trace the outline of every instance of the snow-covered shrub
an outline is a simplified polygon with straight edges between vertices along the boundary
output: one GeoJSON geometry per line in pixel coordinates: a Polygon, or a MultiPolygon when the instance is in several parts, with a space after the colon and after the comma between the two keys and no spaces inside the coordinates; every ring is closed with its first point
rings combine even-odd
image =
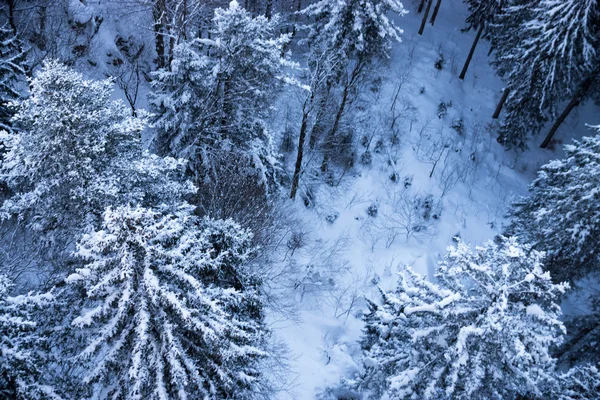
{"type": "Polygon", "coordinates": [[[174,214],[166,214],[139,207],[123,207],[106,210],[102,229],[86,235],[78,242],[76,254],[83,264],[66,279],[67,287],[57,298],[55,307],[65,315],[62,329],[53,331],[53,343],[60,351],[58,363],[68,365],[72,380],[63,389],[68,398],[88,397],[140,399],[191,398],[221,399],[228,398],[251,398],[266,386],[258,365],[267,355],[263,349],[266,337],[258,280],[244,270],[243,265],[250,251],[250,234],[234,223],[225,221],[201,221],[189,214],[189,207],[185,206],[174,214]]]}
{"type": "Polygon", "coordinates": [[[553,284],[548,273],[543,271],[541,261],[544,255],[520,244],[513,238],[501,238],[499,245],[489,242],[482,247],[471,248],[459,241],[455,247],[450,247],[435,276],[437,282],[431,282],[406,267],[395,292],[382,292],[381,304],[371,303],[371,311],[365,318],[366,326],[361,344],[364,350],[363,373],[346,385],[371,399],[392,398],[436,399],[455,398],[469,398],[484,399],[542,395],[537,384],[551,378],[555,364],[548,348],[560,343],[564,328],[560,320],[561,311],[557,302],[568,286],[553,284]]]}

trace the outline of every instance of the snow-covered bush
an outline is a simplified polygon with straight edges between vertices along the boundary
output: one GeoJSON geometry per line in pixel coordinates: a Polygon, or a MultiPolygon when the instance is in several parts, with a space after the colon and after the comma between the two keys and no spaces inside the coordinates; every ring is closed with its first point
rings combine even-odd
{"type": "Polygon", "coordinates": [[[72,380],[63,389],[68,398],[78,397],[143,399],[188,398],[220,399],[229,398],[252,398],[266,387],[258,365],[267,355],[263,348],[266,338],[261,300],[259,296],[260,282],[244,270],[242,265],[251,250],[249,246],[250,235],[234,223],[225,221],[198,220],[189,213],[189,207],[185,206],[174,214],[166,214],[139,207],[110,208],[105,212],[102,229],[86,235],[78,242],[76,255],[84,264],[66,279],[67,286],[57,298],[55,306],[64,316],[63,329],[52,329],[55,346],[60,349],[59,362],[62,366],[68,365],[72,380]]]}
{"type": "Polygon", "coordinates": [[[366,325],[362,342],[364,352],[362,373],[347,385],[371,399],[390,398],[440,399],[445,398],[512,398],[520,396],[537,396],[541,394],[537,384],[553,374],[554,361],[549,352],[550,347],[560,343],[564,328],[559,319],[561,312],[557,301],[568,286],[553,284],[548,273],[543,271],[541,261],[544,255],[520,244],[513,238],[501,238],[499,244],[489,243],[473,250],[461,242],[449,248],[448,254],[435,275],[437,282],[431,282],[406,267],[395,292],[382,292],[382,304],[371,303],[371,312],[365,317],[366,325]]]}

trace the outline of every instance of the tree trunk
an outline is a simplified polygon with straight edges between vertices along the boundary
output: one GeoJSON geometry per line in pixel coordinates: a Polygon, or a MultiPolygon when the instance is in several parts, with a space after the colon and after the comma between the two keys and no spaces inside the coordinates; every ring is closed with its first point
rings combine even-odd
{"type": "Polygon", "coordinates": [[[433,26],[440,8],[442,0],[437,0],[436,7],[435,5],[434,9],[430,22],[432,26],[433,26]]]}
{"type": "Polygon", "coordinates": [[[290,197],[294,201],[297,191],[302,167],[303,155],[303,150],[307,127],[309,114],[304,111],[303,115],[298,145],[297,158],[294,171],[291,190],[290,197]]]}
{"type": "Polygon", "coordinates": [[[15,35],[16,37],[18,33],[14,14],[15,4],[14,0],[8,0],[7,3],[8,3],[9,15],[9,24],[13,32],[14,37],[15,35]]]}
{"type": "Polygon", "coordinates": [[[427,5],[425,12],[423,16],[422,22],[420,28],[418,32],[419,35],[422,35],[429,13],[432,3],[433,0],[428,0],[427,5]]]}
{"type": "Polygon", "coordinates": [[[155,47],[157,55],[157,69],[164,68],[166,64],[164,56],[165,52],[164,37],[164,26],[163,22],[164,14],[164,0],[156,0],[153,7],[153,11],[155,42],[155,47]]]}
{"type": "Polygon", "coordinates": [[[330,131],[328,136],[328,140],[326,144],[324,157],[322,162],[321,169],[323,173],[327,171],[329,162],[330,154],[331,149],[332,150],[331,145],[339,128],[339,124],[342,117],[348,100],[349,88],[350,84],[348,83],[344,88],[342,99],[334,120],[334,123],[330,131]]]}
{"type": "Polygon", "coordinates": [[[339,128],[339,125],[349,98],[351,88],[356,84],[360,76],[366,65],[366,60],[358,60],[353,69],[349,79],[346,77],[342,98],[335,117],[333,125],[329,133],[325,149],[325,153],[321,167],[321,172],[326,172],[328,168],[331,146],[339,128]]]}
{"type": "Polygon", "coordinates": [[[420,0],[420,3],[418,8],[417,13],[421,13],[423,10],[423,6],[424,8],[425,2],[427,0],[420,0]]]}
{"type": "Polygon", "coordinates": [[[510,92],[510,87],[505,87],[507,88],[504,88],[503,94],[498,104],[492,117],[493,119],[497,119],[498,118],[505,103],[508,97],[510,92]]]}
{"type": "Polygon", "coordinates": [[[472,59],[474,52],[482,34],[484,29],[484,23],[481,23],[478,31],[470,50],[467,58],[460,75],[459,79],[463,80],[464,79],[470,63],[472,59]]]}
{"type": "Polygon", "coordinates": [[[563,112],[558,118],[555,123],[550,130],[548,134],[540,146],[542,148],[546,148],[549,143],[556,132],[560,126],[566,119],[570,113],[574,108],[578,106],[588,92],[595,78],[596,78],[597,72],[594,72],[580,85],[577,91],[563,112]]]}
{"type": "Polygon", "coordinates": [[[293,201],[296,195],[299,184],[299,180],[302,170],[303,154],[304,148],[304,144],[306,137],[306,133],[308,124],[308,120],[312,107],[314,101],[315,93],[315,88],[311,88],[313,89],[311,93],[310,97],[305,104],[303,108],[303,114],[300,132],[299,137],[297,157],[293,176],[290,197],[293,201]]]}
{"type": "Polygon", "coordinates": [[[268,19],[266,20],[271,20],[272,16],[273,0],[266,0],[265,17],[268,19]]]}
{"type": "Polygon", "coordinates": [[[311,132],[309,138],[309,149],[313,150],[325,128],[324,119],[327,112],[327,101],[328,101],[332,83],[328,83],[326,88],[325,95],[322,95],[319,102],[317,113],[315,117],[315,121],[312,127],[311,132]]]}

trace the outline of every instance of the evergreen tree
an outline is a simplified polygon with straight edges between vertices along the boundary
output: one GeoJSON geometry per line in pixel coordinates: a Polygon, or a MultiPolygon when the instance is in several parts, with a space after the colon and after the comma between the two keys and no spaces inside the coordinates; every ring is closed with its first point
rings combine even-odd
{"type": "Polygon", "coordinates": [[[587,366],[578,366],[573,368],[565,373],[556,373],[555,376],[544,385],[544,398],[562,400],[583,400],[600,398],[600,375],[599,366],[589,365],[587,366]]]}
{"type": "Polygon", "coordinates": [[[179,164],[175,159],[164,159],[145,153],[142,146],[140,134],[146,123],[143,118],[131,117],[128,108],[119,101],[112,101],[113,84],[111,80],[97,81],[85,80],[82,75],[56,62],[48,62],[31,83],[31,97],[18,103],[18,111],[14,118],[18,131],[11,135],[5,132],[1,137],[9,146],[0,174],[15,194],[3,203],[0,211],[5,221],[15,216],[28,228],[36,232],[40,252],[50,256],[54,253],[69,252],[67,246],[81,230],[96,228],[101,220],[102,210],[110,204],[156,204],[178,201],[182,194],[190,192],[192,188],[173,180],[168,176],[176,174],[179,164]]]}
{"type": "Polygon", "coordinates": [[[263,184],[273,184],[275,180],[276,159],[265,121],[281,82],[282,68],[288,64],[282,57],[282,47],[288,40],[287,36],[276,36],[277,18],[253,17],[233,0],[228,9],[216,9],[210,39],[199,39],[177,45],[170,70],[163,69],[155,73],[151,101],[157,116],[153,123],[156,129],[155,147],[162,152],[186,157],[191,161],[194,172],[202,178],[209,178],[213,160],[233,151],[263,184]]]}
{"type": "MultiPolygon", "coordinates": [[[[18,100],[21,96],[19,88],[19,84],[25,82],[25,62],[26,56],[22,49],[22,45],[14,35],[12,30],[9,26],[5,25],[0,28],[0,131],[12,132],[12,124],[11,119],[14,114],[14,110],[10,105],[11,102],[18,100]]],[[[4,142],[0,140],[0,161],[6,150],[4,142]]]]}
{"type": "Polygon", "coordinates": [[[472,250],[460,242],[449,250],[436,275],[437,283],[432,283],[408,268],[400,280],[397,290],[392,293],[382,292],[382,306],[371,303],[371,313],[367,315],[365,333],[362,340],[364,373],[354,382],[354,388],[373,399],[385,398],[474,398],[479,399],[539,396],[538,383],[551,378],[555,365],[548,348],[560,343],[564,328],[560,320],[559,298],[568,286],[553,284],[548,273],[542,270],[542,254],[520,244],[513,238],[500,238],[500,244],[490,243],[472,250]]]}
{"type": "Polygon", "coordinates": [[[51,296],[26,296],[12,297],[8,295],[11,285],[9,279],[4,276],[0,276],[0,397],[5,399],[26,400],[49,399],[60,399],[51,387],[42,383],[41,368],[44,360],[43,355],[44,344],[42,339],[36,335],[36,325],[32,318],[32,312],[43,307],[51,300],[51,296]]]}
{"type": "Polygon", "coordinates": [[[243,264],[252,250],[249,245],[250,234],[232,222],[200,220],[190,215],[189,206],[183,206],[173,214],[166,214],[140,207],[107,208],[101,229],[86,235],[78,242],[76,254],[84,264],[66,279],[67,287],[60,292],[54,306],[66,319],[59,322],[63,329],[48,328],[54,344],[59,350],[57,364],[72,374],[62,387],[67,398],[164,399],[170,398],[239,399],[258,398],[265,382],[259,370],[259,364],[267,355],[262,348],[266,337],[262,307],[259,295],[260,282],[244,270],[243,264]]]}
{"type": "Polygon", "coordinates": [[[598,235],[600,228],[600,195],[598,191],[600,172],[600,135],[592,137],[584,137],[581,142],[576,141],[572,144],[564,146],[565,158],[561,160],[554,160],[541,167],[537,178],[529,187],[530,195],[513,204],[510,214],[513,218],[508,230],[517,235],[525,242],[530,243],[537,249],[546,253],[546,267],[556,279],[573,280],[593,271],[599,272],[600,260],[597,253],[598,235]]]}
{"type": "Polygon", "coordinates": [[[493,47],[495,51],[495,59],[493,63],[500,75],[506,80],[511,91],[507,101],[507,113],[504,124],[500,128],[500,141],[508,147],[523,148],[530,133],[536,134],[540,131],[546,121],[555,117],[558,104],[565,99],[575,96],[577,104],[589,96],[590,90],[598,76],[598,55],[596,50],[600,42],[600,6],[596,0],[510,0],[499,16],[493,34],[493,47]]]}
{"type": "Polygon", "coordinates": [[[12,30],[9,26],[5,25],[0,28],[0,130],[12,131],[12,127],[11,118],[14,114],[13,110],[9,107],[9,103],[18,99],[21,97],[18,86],[19,83],[24,81],[25,75],[25,67],[24,67],[26,56],[22,49],[22,45],[14,35],[12,30]]]}

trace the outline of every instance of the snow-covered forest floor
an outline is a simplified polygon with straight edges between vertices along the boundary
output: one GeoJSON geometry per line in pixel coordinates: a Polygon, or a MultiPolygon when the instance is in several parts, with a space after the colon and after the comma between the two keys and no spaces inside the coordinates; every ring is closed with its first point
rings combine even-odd
{"type": "MultiPolygon", "coordinates": [[[[389,64],[375,72],[382,80],[381,91],[369,94],[358,137],[368,137],[369,147],[358,147],[373,154],[369,165],[358,163],[337,188],[301,179],[301,190],[310,190],[315,197],[309,208],[298,198],[293,207],[301,224],[296,230],[306,233],[307,243],[294,254],[298,264],[307,269],[306,294],[297,293],[295,299],[300,311],[298,321],[283,320],[276,314],[272,316],[275,333],[284,339],[290,349],[292,380],[289,394],[301,399],[312,399],[327,386],[336,384],[343,375],[350,377],[359,367],[352,361],[360,357],[361,316],[366,309],[364,298],[378,300],[378,287],[388,290],[396,285],[398,267],[409,265],[432,278],[438,262],[455,235],[474,245],[482,244],[502,232],[507,206],[515,199],[523,195],[541,165],[549,160],[562,157],[561,145],[552,150],[539,149],[540,137],[533,139],[526,154],[507,151],[497,143],[490,126],[498,122],[491,117],[502,93],[502,83],[488,63],[488,42],[480,41],[464,81],[457,78],[475,36],[475,31],[461,32],[467,11],[461,0],[443,0],[434,27],[428,22],[422,36],[417,34],[422,17],[410,1],[404,4],[411,12],[394,20],[404,31],[402,42],[394,45],[389,64]],[[433,203],[439,202],[440,218],[429,221],[426,232],[407,232],[397,228],[410,216],[401,216],[407,197],[432,195],[433,203]],[[441,102],[448,104],[446,115],[438,116],[441,102]],[[332,287],[323,282],[323,276],[331,277],[332,287]],[[434,64],[442,58],[441,70],[434,64]],[[461,118],[463,129],[456,127],[461,118]],[[390,125],[397,118],[394,129],[390,125]]],[[[585,116],[597,110],[591,105],[573,113],[561,129],[577,138],[589,134],[585,116]]],[[[298,117],[289,122],[288,108],[298,109],[294,94],[287,91],[282,97],[275,120],[299,125],[298,117]]],[[[287,160],[291,167],[294,153],[288,153],[287,160]]]]}

